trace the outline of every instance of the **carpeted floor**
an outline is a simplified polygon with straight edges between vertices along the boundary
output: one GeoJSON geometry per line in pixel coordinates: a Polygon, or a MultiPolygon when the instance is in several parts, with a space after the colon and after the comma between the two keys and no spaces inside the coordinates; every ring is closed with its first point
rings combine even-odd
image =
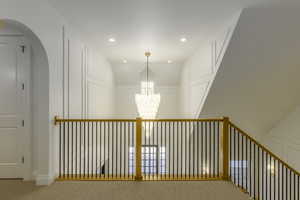
{"type": "Polygon", "coordinates": [[[0,199],[3,200],[103,200],[160,200],[190,200],[194,199],[213,200],[247,200],[248,196],[244,194],[238,189],[230,183],[219,181],[211,182],[207,181],[191,182],[116,182],[57,182],[49,186],[35,186],[33,182],[28,182],[5,180],[0,180],[0,199]]]}

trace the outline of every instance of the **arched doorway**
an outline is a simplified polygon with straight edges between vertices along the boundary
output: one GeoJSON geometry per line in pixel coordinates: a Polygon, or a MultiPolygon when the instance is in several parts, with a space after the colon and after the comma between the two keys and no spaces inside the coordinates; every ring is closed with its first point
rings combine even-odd
{"type": "Polygon", "coordinates": [[[45,50],[37,35],[34,34],[29,27],[17,21],[5,19],[0,21],[0,80],[2,87],[0,85],[0,96],[2,96],[0,103],[0,153],[0,178],[19,178],[27,180],[33,179],[34,174],[38,169],[38,158],[39,151],[38,146],[40,133],[47,130],[49,125],[49,68],[47,55],[45,50]]]}

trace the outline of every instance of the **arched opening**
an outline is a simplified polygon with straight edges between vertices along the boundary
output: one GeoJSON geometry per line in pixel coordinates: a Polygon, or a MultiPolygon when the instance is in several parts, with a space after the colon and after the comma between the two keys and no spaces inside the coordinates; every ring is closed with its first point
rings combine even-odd
{"type": "MultiPolygon", "coordinates": [[[[41,135],[49,134],[49,66],[47,54],[38,36],[28,27],[22,23],[14,20],[4,19],[0,21],[0,43],[7,41],[14,43],[16,52],[20,47],[21,54],[18,53],[17,59],[18,71],[15,71],[17,75],[16,82],[16,89],[22,102],[14,114],[15,125],[11,127],[16,129],[15,135],[4,138],[11,143],[4,146],[2,150],[12,150],[14,153],[2,155],[2,162],[13,160],[18,164],[17,168],[9,172],[10,173],[4,171],[8,169],[0,169],[0,178],[21,178],[25,180],[32,180],[37,174],[41,174],[43,172],[39,172],[39,166],[42,161],[40,153],[43,148],[41,141],[41,135]]],[[[5,48],[3,48],[1,53],[3,54],[7,53],[5,48]]],[[[2,108],[4,114],[11,113],[2,108]]],[[[13,103],[5,102],[13,108],[13,103]]],[[[0,116],[1,114],[1,107],[5,105],[0,103],[0,116]]],[[[1,65],[4,66],[0,59],[0,71],[1,69],[1,65]]]]}

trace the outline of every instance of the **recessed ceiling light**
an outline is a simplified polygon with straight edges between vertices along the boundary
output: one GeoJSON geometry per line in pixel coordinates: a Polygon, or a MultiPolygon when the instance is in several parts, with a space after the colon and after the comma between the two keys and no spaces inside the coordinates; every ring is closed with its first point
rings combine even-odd
{"type": "Polygon", "coordinates": [[[123,61],[123,63],[127,64],[125,63],[129,62],[125,59],[123,61]]]}
{"type": "Polygon", "coordinates": [[[107,41],[114,43],[112,42],[116,42],[116,39],[114,38],[109,38],[109,40],[107,41]]]}
{"type": "Polygon", "coordinates": [[[179,40],[182,42],[186,42],[187,40],[187,38],[183,37],[179,40]]]}
{"type": "Polygon", "coordinates": [[[168,60],[167,63],[170,64],[172,63],[172,60],[168,60]]]}

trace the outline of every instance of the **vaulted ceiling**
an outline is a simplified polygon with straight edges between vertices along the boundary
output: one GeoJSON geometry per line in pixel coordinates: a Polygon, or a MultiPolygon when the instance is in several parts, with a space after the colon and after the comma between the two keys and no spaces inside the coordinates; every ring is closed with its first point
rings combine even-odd
{"type": "MultiPolygon", "coordinates": [[[[152,63],[157,64],[165,64],[170,59],[175,66],[179,65],[201,45],[201,41],[209,39],[222,24],[242,8],[256,4],[276,1],[278,0],[175,0],[88,0],[81,1],[67,0],[48,0],[70,23],[89,36],[89,40],[98,46],[106,58],[111,62],[113,66],[119,66],[123,64],[123,59],[127,60],[127,65],[141,65],[145,62],[144,51],[149,50],[154,54],[151,58],[152,63]],[[187,37],[187,42],[180,42],[181,37],[187,37]],[[108,42],[109,38],[115,38],[116,42],[108,42]]],[[[177,75],[178,71],[173,74],[171,70],[179,70],[177,66],[172,69],[168,71],[174,79],[178,79],[177,75]]],[[[126,74],[136,73],[134,67],[126,74]]],[[[122,75],[116,79],[123,79],[125,75],[117,71],[117,73],[122,75]]],[[[114,70],[119,70],[120,67],[115,67],[114,70]]]]}

